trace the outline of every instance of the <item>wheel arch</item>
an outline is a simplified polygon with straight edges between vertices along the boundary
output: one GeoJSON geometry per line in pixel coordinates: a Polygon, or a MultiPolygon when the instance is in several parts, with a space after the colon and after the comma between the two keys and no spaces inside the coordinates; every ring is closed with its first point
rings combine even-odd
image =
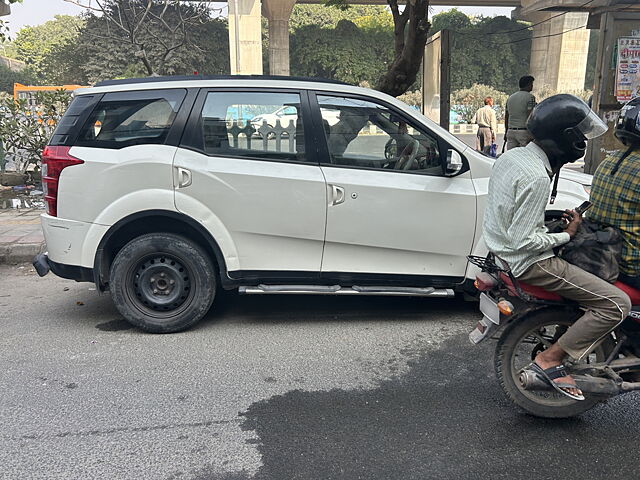
{"type": "Polygon", "coordinates": [[[162,232],[180,234],[194,241],[210,254],[222,285],[227,275],[227,269],[223,254],[218,243],[208,230],[201,224],[189,216],[177,212],[164,210],[145,210],[127,216],[111,226],[102,238],[97,248],[94,263],[94,280],[98,289],[102,291],[107,289],[109,281],[109,274],[112,262],[121,248],[134,238],[147,233],[162,232]]]}

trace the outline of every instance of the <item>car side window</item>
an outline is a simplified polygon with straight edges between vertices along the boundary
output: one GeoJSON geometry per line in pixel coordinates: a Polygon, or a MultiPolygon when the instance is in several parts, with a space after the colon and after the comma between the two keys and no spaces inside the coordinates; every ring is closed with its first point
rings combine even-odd
{"type": "Polygon", "coordinates": [[[413,124],[386,106],[372,102],[355,98],[319,95],[317,99],[320,107],[324,130],[329,152],[331,164],[394,171],[411,171],[429,175],[443,175],[443,163],[437,139],[416,128],[413,124]]]}
{"type": "Polygon", "coordinates": [[[300,98],[299,94],[259,92],[208,92],[199,120],[203,139],[204,153],[229,157],[242,157],[272,160],[297,161],[305,161],[304,134],[301,113],[300,98]]]}
{"type": "Polygon", "coordinates": [[[111,93],[105,95],[94,109],[81,130],[76,141],[76,145],[104,148],[121,148],[132,145],[145,144],[163,144],[167,136],[186,93],[184,89],[174,90],[153,90],[141,92],[133,92],[111,93]]]}

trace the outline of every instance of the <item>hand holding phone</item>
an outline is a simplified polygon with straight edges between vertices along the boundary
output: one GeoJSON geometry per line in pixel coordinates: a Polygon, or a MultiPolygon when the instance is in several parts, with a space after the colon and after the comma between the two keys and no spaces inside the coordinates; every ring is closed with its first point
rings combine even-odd
{"type": "Polygon", "coordinates": [[[593,203],[589,201],[585,201],[575,209],[575,212],[581,215],[582,216],[587,210],[593,206],[593,203]]]}

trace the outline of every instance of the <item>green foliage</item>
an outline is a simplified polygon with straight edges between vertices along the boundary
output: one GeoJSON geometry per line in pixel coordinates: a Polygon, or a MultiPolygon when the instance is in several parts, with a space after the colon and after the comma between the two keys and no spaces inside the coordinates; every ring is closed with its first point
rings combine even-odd
{"type": "Polygon", "coordinates": [[[5,95],[0,101],[0,137],[7,154],[12,155],[20,173],[25,173],[28,167],[33,164],[39,169],[41,154],[58,122],[66,110],[70,101],[70,95],[66,92],[62,90],[51,92],[41,92],[36,95],[36,107],[30,107],[25,99],[17,100],[5,95]]]}
{"type": "MultiPolygon", "coordinates": [[[[52,63],[58,64],[58,71],[64,74],[63,78],[67,81],[74,79],[73,83],[91,83],[105,79],[138,77],[150,75],[137,48],[126,40],[112,35],[113,26],[105,16],[89,14],[85,16],[85,26],[81,31],[76,43],[67,47],[52,57],[52,63]]],[[[155,74],[164,75],[191,74],[196,71],[201,74],[214,74],[229,73],[229,49],[227,25],[226,20],[207,18],[190,26],[185,44],[168,53],[165,49],[154,43],[154,36],[166,35],[164,24],[149,27],[151,33],[140,38],[145,45],[145,54],[155,74]]],[[[181,15],[188,15],[184,12],[173,11],[165,20],[171,25],[175,25],[181,15]]],[[[179,9],[189,9],[188,5],[180,5],[179,9]]]]}
{"type": "Polygon", "coordinates": [[[3,64],[0,64],[0,91],[8,92],[9,93],[13,93],[13,87],[14,83],[33,84],[35,79],[28,72],[20,71],[17,72],[10,69],[3,64]]]}
{"type": "Polygon", "coordinates": [[[385,15],[390,17],[390,15],[383,6],[351,6],[345,10],[314,4],[296,4],[293,9],[289,25],[290,30],[293,34],[299,28],[312,25],[324,28],[335,28],[340,20],[350,20],[355,22],[359,17],[375,17],[381,15],[385,15]]]}
{"type": "Polygon", "coordinates": [[[353,22],[346,20],[340,20],[334,28],[325,28],[314,25],[308,25],[297,29],[291,39],[291,75],[314,76],[340,80],[354,85],[364,80],[374,84],[378,79],[382,71],[386,71],[393,58],[393,32],[382,30],[366,30],[358,28],[353,22]]]}
{"type": "Polygon", "coordinates": [[[446,28],[452,30],[451,77],[451,90],[469,88],[475,83],[490,85],[499,90],[509,92],[518,90],[518,81],[520,77],[529,73],[529,64],[532,32],[524,23],[511,20],[505,16],[489,17],[470,17],[456,9],[453,9],[433,16],[431,34],[446,28]]]}
{"type": "Polygon", "coordinates": [[[56,15],[54,19],[37,26],[26,26],[19,31],[13,43],[16,51],[16,58],[25,62],[30,72],[45,83],[52,83],[57,80],[55,66],[51,64],[50,57],[66,46],[75,43],[84,22],[80,17],[65,15],[56,15]]]}
{"type": "Polygon", "coordinates": [[[291,75],[315,76],[343,81],[348,83],[357,84],[364,81],[373,84],[388,67],[393,58],[393,19],[383,6],[350,6],[346,11],[321,5],[295,5],[290,22],[291,36],[291,75]]]}
{"type": "Polygon", "coordinates": [[[586,102],[588,102],[589,98],[592,96],[593,92],[592,90],[569,90],[561,91],[551,88],[547,85],[543,85],[542,88],[538,88],[533,92],[536,97],[536,101],[539,102],[551,96],[562,93],[565,94],[570,94],[576,96],[586,102]]]}
{"type": "Polygon", "coordinates": [[[494,101],[494,107],[496,107],[496,112],[498,120],[503,120],[505,108],[508,95],[490,86],[479,84],[473,84],[470,88],[460,89],[452,92],[451,99],[452,109],[461,116],[463,123],[470,123],[474,115],[478,109],[484,106],[484,99],[487,97],[492,97],[494,101]]]}
{"type": "Polygon", "coordinates": [[[401,101],[407,104],[407,105],[416,107],[420,108],[422,104],[422,94],[421,90],[415,90],[413,91],[409,91],[397,97],[401,101]]]}
{"type": "Polygon", "coordinates": [[[365,31],[380,32],[393,32],[394,26],[393,18],[391,14],[385,11],[377,13],[361,16],[354,19],[353,22],[361,29],[365,31]]]}

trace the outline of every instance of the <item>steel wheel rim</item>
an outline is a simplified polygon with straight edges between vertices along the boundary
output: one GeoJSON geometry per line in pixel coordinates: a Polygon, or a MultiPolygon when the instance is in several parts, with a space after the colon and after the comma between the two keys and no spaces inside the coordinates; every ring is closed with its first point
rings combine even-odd
{"type": "Polygon", "coordinates": [[[155,319],[166,320],[178,316],[188,308],[195,293],[195,285],[193,285],[193,273],[184,260],[173,254],[162,252],[156,252],[144,256],[136,262],[127,272],[126,285],[126,293],[132,304],[142,313],[155,319]]]}

